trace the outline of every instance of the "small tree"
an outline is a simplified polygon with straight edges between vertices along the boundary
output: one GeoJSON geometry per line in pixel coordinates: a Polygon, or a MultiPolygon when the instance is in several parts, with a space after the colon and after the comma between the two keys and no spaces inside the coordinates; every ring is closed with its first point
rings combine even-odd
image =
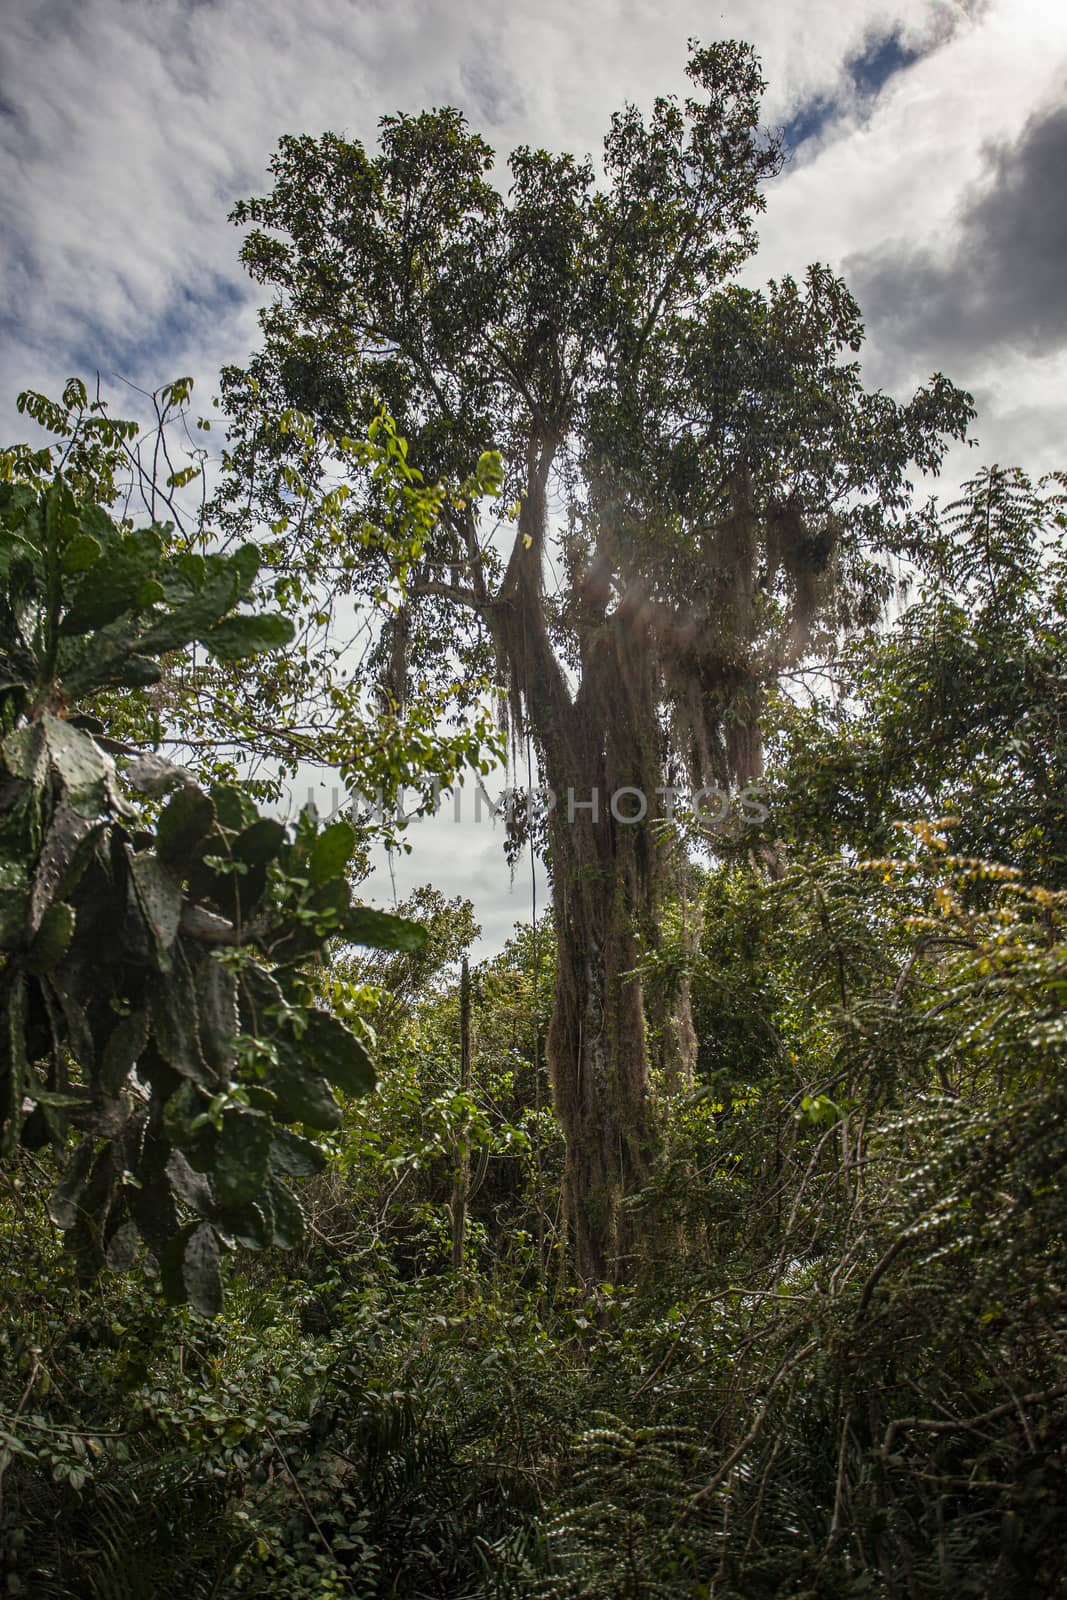
{"type": "Polygon", "coordinates": [[[778,753],[780,771],[768,802],[781,838],[874,855],[897,848],[896,823],[919,816],[956,817],[952,842],[964,854],[1009,864],[1049,890],[1067,884],[1067,711],[1063,664],[1067,642],[1067,567],[1062,540],[1067,518],[1067,476],[1055,473],[1035,484],[1021,470],[993,467],[964,483],[958,500],[917,520],[913,557],[918,568],[917,591],[894,625],[876,640],[859,641],[837,661],[839,699],[835,707],[787,705],[778,753]]]}

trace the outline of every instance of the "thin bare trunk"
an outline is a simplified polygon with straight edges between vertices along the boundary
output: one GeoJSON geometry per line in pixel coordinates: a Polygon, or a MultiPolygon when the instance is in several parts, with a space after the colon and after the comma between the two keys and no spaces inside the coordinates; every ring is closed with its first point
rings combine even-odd
{"type": "MultiPolygon", "coordinates": [[[[453,1186],[451,1210],[452,1222],[452,1267],[458,1271],[464,1267],[467,1218],[470,1187],[470,1143],[465,1134],[460,1140],[453,1186]]],[[[465,1096],[469,1095],[471,1084],[470,1017],[470,984],[468,959],[465,955],[462,960],[460,988],[460,1091],[465,1096]]]]}

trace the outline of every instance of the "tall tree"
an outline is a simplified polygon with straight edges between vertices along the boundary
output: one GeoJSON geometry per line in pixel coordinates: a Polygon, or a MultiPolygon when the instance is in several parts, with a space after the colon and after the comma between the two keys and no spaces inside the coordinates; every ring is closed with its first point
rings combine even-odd
{"type": "MultiPolygon", "coordinates": [[[[600,164],[523,146],[512,153],[507,197],[491,179],[494,153],[454,109],[383,118],[378,154],[336,135],[283,138],[272,164],[273,192],[236,206],[235,221],[253,224],[242,251],[251,275],[278,291],[262,319],[264,343],[247,370],[225,375],[234,478],[251,477],[267,515],[286,514],[288,436],[270,429],[270,411],[295,405],[340,438],[385,400],[426,479],[462,480],[487,444],[501,452],[511,521],[488,522],[477,500],[447,506],[378,642],[381,682],[399,704],[456,660],[494,660],[516,736],[528,731],[557,804],[546,823],[559,957],[548,1059],[567,1146],[567,1202],[582,1275],[616,1276],[636,1246],[626,1199],[645,1184],[655,1152],[649,1053],[670,1079],[685,1081],[693,1052],[684,994],[650,1032],[636,965],[655,937],[672,876],[668,829],[672,786],[738,785],[759,775],[761,694],[813,638],[876,616],[888,580],[877,555],[891,547],[909,498],[909,468],[937,469],[946,435],[963,436],[971,400],[939,375],[906,406],[864,390],[855,361],[863,326],[846,286],[822,265],[757,292],[736,282],[754,247],[763,186],[783,165],[779,143],[759,128],[763,76],[748,45],[690,46],[691,96],[658,98],[647,118],[631,105],[613,117],[600,164]]],[[[363,596],[382,592],[390,565],[367,544],[363,596]]],[[[378,492],[373,482],[350,502],[354,536],[378,492]]]]}

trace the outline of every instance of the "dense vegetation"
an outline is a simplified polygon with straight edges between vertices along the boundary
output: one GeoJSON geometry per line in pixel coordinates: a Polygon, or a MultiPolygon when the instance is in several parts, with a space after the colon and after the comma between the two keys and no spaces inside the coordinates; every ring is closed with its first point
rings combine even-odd
{"type": "MultiPolygon", "coordinates": [[[[0,455],[0,1132],[0,1548],[6,1594],[48,1597],[512,1597],[516,1600],[1067,1595],[1062,1554],[1067,1481],[1067,1088],[1067,569],[1064,483],[983,470],[951,505],[913,507],[900,476],[967,408],[949,384],[882,418],[902,432],[886,458],[840,429],[871,405],[851,378],[820,399],[822,422],[885,498],[853,527],[850,602],[785,651],[803,567],[781,546],[792,595],[749,594],[743,661],[763,767],[763,806],[699,829],[685,813],[642,822],[647,844],[606,846],[616,894],[657,862],[670,866],[591,985],[629,984],[639,998],[642,1166],[615,1190],[607,1229],[578,1217],[572,1127],[560,1114],[560,965],[575,960],[575,923],[556,906],[483,960],[472,906],[425,887],[390,916],[357,903],[372,844],[399,839],[390,816],[277,818],[277,779],[313,760],[365,792],[432,791],[499,751],[480,643],[410,609],[457,586],[471,507],[516,491],[516,551],[543,537],[488,408],[473,413],[467,453],[414,402],[404,427],[444,453],[419,460],[380,405],[365,419],[293,410],[264,367],[235,426],[216,503],[187,508],[199,461],[176,470],[166,452],[190,414],[186,384],[160,393],[155,433],[139,435],[73,382],[59,403],[31,394],[20,402],[57,442],[0,455]],[[346,602],[359,594],[387,623],[357,652],[346,602]],[[247,469],[253,412],[274,504],[247,469]],[[424,670],[426,699],[400,695],[397,676],[424,670]],[[688,1064],[675,1049],[681,1014],[693,1020],[688,1064]]],[[[605,581],[594,635],[655,583],[628,545],[605,581]]],[[[557,887],[576,866],[534,814],[510,851],[544,850],[557,887]]],[[[684,495],[651,542],[696,563],[684,495]]],[[[754,501],[742,583],[757,582],[772,511],[754,501]]],[[[519,177],[533,187],[579,181],[525,153],[519,177]]],[[[735,303],[771,342],[790,333],[762,302],[735,303]]],[[[737,536],[736,486],[699,515],[737,536]]],[[[563,655],[569,618],[527,597],[563,655]]],[[[583,537],[605,536],[602,460],[583,537]]],[[[400,356],[382,386],[399,416],[406,400],[400,356]]],[[[778,373],[797,431],[805,428],[794,377],[778,373]]],[[[534,373],[553,374],[545,339],[524,351],[534,373]]],[[[679,129],[664,102],[653,129],[669,146],[679,129]]],[[[815,468],[778,459],[774,488],[815,468]]],[[[748,112],[726,142],[753,153],[748,112]]],[[[744,373],[727,396],[737,439],[744,373]]],[[[621,151],[641,130],[625,117],[613,130],[621,151]]],[[[351,182],[383,183],[349,153],[351,182]]],[[[710,534],[715,593],[730,589],[710,534]]],[[[634,485],[620,525],[635,539],[634,485]]],[[[771,467],[753,455],[746,494],[771,467]]]]}

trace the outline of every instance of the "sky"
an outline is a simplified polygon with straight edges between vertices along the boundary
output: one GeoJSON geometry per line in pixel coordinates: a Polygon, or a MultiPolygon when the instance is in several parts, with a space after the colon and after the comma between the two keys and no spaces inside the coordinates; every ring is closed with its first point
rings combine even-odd
{"type": "MultiPolygon", "coordinates": [[[[336,131],[372,144],[380,115],[457,104],[503,156],[518,142],[595,154],[614,110],[629,100],[647,108],[657,93],[685,93],[686,39],[746,38],[758,49],[768,81],[765,121],[782,129],[791,158],[768,188],[759,252],[744,274],[752,285],[822,260],[845,276],[865,315],[864,380],[903,399],[938,369],[976,395],[978,448],[953,450],[943,475],[950,484],[994,460],[1041,473],[1067,464],[1067,0],[582,0],[542,0],[535,8],[478,0],[88,0],[5,0],[0,59],[0,441],[26,437],[13,400],[23,386],[58,392],[68,375],[117,375],[147,389],[189,372],[207,412],[220,365],[245,359],[256,345],[259,295],[238,264],[239,235],[226,218],[236,199],[266,191],[268,159],[281,133],[336,131]]],[[[412,831],[413,852],[395,864],[399,894],[424,881],[473,898],[491,951],[531,905],[528,869],[511,884],[498,827],[474,823],[471,793],[459,828],[447,817],[412,831]]],[[[370,890],[389,902],[394,885],[379,871],[370,890]]]]}

